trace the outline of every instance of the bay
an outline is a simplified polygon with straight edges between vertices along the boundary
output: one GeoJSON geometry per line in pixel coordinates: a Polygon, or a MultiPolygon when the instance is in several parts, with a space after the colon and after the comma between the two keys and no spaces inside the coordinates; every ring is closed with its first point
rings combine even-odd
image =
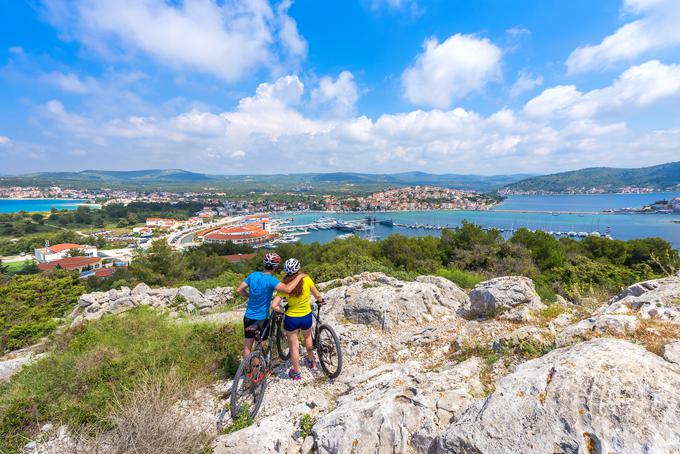
{"type": "MultiPolygon", "coordinates": [[[[392,220],[396,223],[409,225],[422,224],[455,227],[465,220],[485,227],[503,229],[517,229],[523,227],[535,230],[570,232],[592,232],[609,233],[613,238],[624,240],[649,237],[661,237],[670,242],[676,249],[680,249],[680,224],[672,222],[680,220],[680,215],[654,214],[618,214],[600,213],[600,210],[642,206],[663,198],[680,197],[680,193],[656,194],[561,195],[551,196],[511,196],[493,211],[430,211],[375,213],[369,214],[379,220],[392,220]],[[521,210],[531,210],[544,212],[521,212],[521,210]],[[496,210],[518,210],[509,212],[496,210]],[[573,214],[568,212],[584,212],[579,214],[573,214]]],[[[357,233],[362,237],[372,236],[383,238],[395,233],[411,236],[439,235],[441,231],[421,228],[390,227],[377,224],[373,231],[357,233]]],[[[303,213],[278,215],[283,218],[293,217],[292,225],[304,225],[323,217],[332,217],[343,220],[361,219],[369,215],[360,213],[303,213]]],[[[343,232],[332,230],[317,230],[301,237],[300,242],[307,244],[317,241],[322,243],[330,241],[343,232]]]]}
{"type": "Polygon", "coordinates": [[[59,210],[65,209],[70,210],[75,210],[81,204],[85,203],[87,200],[67,199],[0,199],[0,213],[15,213],[23,210],[29,212],[49,212],[53,206],[59,210]]]}

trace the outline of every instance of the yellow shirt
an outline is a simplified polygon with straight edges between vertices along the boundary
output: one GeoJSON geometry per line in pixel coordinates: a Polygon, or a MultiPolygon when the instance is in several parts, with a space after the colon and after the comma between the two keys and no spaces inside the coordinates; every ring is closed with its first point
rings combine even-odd
{"type": "Polygon", "coordinates": [[[311,295],[311,288],[315,285],[310,277],[306,276],[302,281],[303,288],[300,296],[289,295],[278,291],[276,295],[287,300],[288,304],[286,311],[286,316],[301,317],[308,315],[311,311],[310,297],[311,295]]]}

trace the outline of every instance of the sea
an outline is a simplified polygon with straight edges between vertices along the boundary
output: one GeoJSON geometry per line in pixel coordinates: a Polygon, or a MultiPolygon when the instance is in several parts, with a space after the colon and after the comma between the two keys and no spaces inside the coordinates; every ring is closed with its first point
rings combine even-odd
{"type": "MultiPolygon", "coordinates": [[[[277,215],[283,218],[294,218],[290,225],[304,225],[323,217],[331,217],[343,220],[352,220],[364,218],[369,215],[379,220],[391,220],[398,224],[413,225],[432,225],[456,227],[464,220],[489,228],[497,228],[509,231],[525,227],[531,229],[558,232],[598,232],[623,240],[650,237],[661,237],[670,242],[676,249],[680,250],[680,222],[680,215],[658,214],[623,214],[603,213],[604,210],[641,207],[663,199],[680,197],[680,193],[655,193],[651,194],[633,194],[510,196],[502,203],[489,211],[425,211],[372,213],[368,214],[354,213],[288,213],[277,215]]],[[[373,231],[357,232],[360,237],[385,238],[394,232],[409,236],[440,235],[439,230],[395,226],[391,227],[375,224],[373,231]]],[[[344,233],[333,230],[317,230],[300,237],[301,243],[327,242],[344,233]]]]}
{"type": "Polygon", "coordinates": [[[15,213],[23,210],[29,212],[49,212],[53,206],[59,210],[65,209],[70,210],[75,210],[81,204],[86,203],[86,200],[68,199],[0,199],[0,213],[15,213]]]}

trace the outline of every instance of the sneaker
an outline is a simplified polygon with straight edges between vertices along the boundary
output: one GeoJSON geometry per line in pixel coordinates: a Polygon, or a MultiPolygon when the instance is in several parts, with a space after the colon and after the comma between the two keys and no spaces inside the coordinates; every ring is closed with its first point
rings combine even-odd
{"type": "Polygon", "coordinates": [[[305,358],[305,366],[310,369],[312,369],[312,370],[316,368],[316,365],[314,359],[311,359],[305,358]]]}
{"type": "Polygon", "coordinates": [[[291,368],[289,371],[288,376],[293,380],[298,381],[302,379],[302,378],[301,374],[294,371],[295,370],[291,368]]]}

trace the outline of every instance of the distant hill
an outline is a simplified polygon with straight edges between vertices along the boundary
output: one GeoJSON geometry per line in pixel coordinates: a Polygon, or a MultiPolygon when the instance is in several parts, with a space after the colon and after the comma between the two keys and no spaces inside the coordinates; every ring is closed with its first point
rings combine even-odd
{"type": "Polygon", "coordinates": [[[676,189],[680,184],[680,162],[674,162],[649,167],[628,169],[622,168],[597,167],[528,178],[521,181],[509,184],[503,188],[503,192],[515,192],[538,191],[558,193],[572,192],[577,193],[591,192],[595,190],[609,192],[617,192],[626,187],[643,187],[661,190],[669,190],[676,189]]]}
{"type": "Polygon", "coordinates": [[[13,184],[59,185],[69,187],[93,188],[98,187],[136,188],[155,189],[197,190],[205,188],[240,191],[302,191],[329,190],[340,192],[372,191],[394,186],[421,185],[433,185],[446,187],[490,192],[511,183],[519,181],[533,175],[525,174],[490,176],[449,174],[433,174],[422,172],[411,172],[392,174],[375,174],[346,172],[293,174],[285,175],[217,175],[198,173],[175,169],[162,170],[158,169],[122,171],[88,170],[77,172],[45,172],[9,177],[0,177],[0,183],[13,184]]]}

